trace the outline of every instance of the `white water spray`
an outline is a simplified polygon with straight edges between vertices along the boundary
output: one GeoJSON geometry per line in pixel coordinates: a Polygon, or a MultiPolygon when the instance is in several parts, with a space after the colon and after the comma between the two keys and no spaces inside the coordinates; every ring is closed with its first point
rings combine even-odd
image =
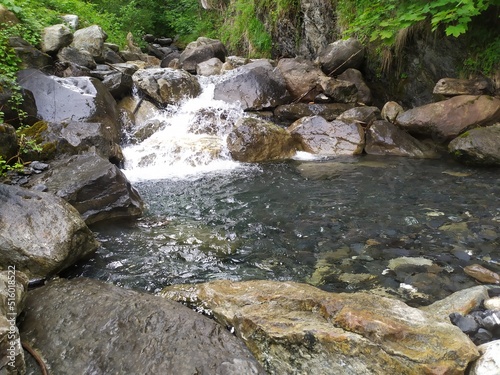
{"type": "MultiPolygon", "coordinates": [[[[226,146],[226,139],[234,124],[240,118],[246,116],[239,104],[230,104],[223,101],[213,99],[216,77],[198,77],[203,91],[198,97],[187,99],[175,106],[170,106],[154,115],[149,121],[156,121],[160,128],[150,136],[137,144],[125,146],[123,150],[125,158],[125,173],[131,181],[172,178],[185,178],[215,171],[225,171],[248,167],[243,164],[232,160],[226,146]]],[[[144,124],[136,124],[134,131],[144,124]]]]}

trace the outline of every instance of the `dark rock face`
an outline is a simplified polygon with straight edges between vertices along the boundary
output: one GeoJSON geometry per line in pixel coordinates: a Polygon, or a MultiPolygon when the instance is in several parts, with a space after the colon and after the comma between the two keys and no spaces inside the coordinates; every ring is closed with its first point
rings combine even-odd
{"type": "Polygon", "coordinates": [[[13,126],[6,124],[0,124],[0,157],[4,160],[8,160],[16,154],[18,147],[17,142],[17,138],[15,130],[13,126]]]}
{"type": "Polygon", "coordinates": [[[21,337],[39,351],[54,374],[187,374],[256,375],[265,373],[244,345],[224,328],[213,321],[177,303],[154,296],[120,288],[113,285],[93,280],[84,279],[64,280],[60,279],[29,293],[26,302],[25,314],[20,327],[21,337]]]}
{"type": "Polygon", "coordinates": [[[93,153],[79,154],[53,164],[51,170],[32,183],[42,183],[47,186],[48,190],[67,201],[78,210],[87,224],[91,224],[104,220],[124,218],[135,218],[142,215],[143,203],[138,193],[131,185],[122,171],[108,161],[93,153]]]}
{"type": "Polygon", "coordinates": [[[0,267],[5,269],[9,266],[14,266],[19,270],[24,272],[31,278],[44,278],[49,275],[53,275],[95,251],[98,245],[92,233],[85,224],[76,210],[60,198],[50,194],[33,191],[9,185],[0,184],[0,267]]]}
{"type": "Polygon", "coordinates": [[[328,75],[332,74],[334,75],[338,75],[350,68],[358,69],[361,65],[364,59],[364,48],[358,40],[353,38],[350,38],[346,40],[339,40],[327,46],[318,57],[323,71],[328,75]]]}
{"type": "Polygon", "coordinates": [[[258,110],[275,107],[282,104],[287,104],[290,100],[290,96],[286,88],[286,84],[282,75],[266,60],[261,60],[240,67],[227,73],[225,79],[216,85],[214,93],[214,99],[229,102],[239,102],[244,110],[258,110]]]}
{"type": "Polygon", "coordinates": [[[319,115],[329,121],[333,120],[346,111],[354,107],[354,103],[326,103],[322,104],[318,103],[294,103],[292,104],[287,104],[279,106],[274,110],[274,114],[279,120],[292,122],[304,117],[319,115]]]}
{"type": "Polygon", "coordinates": [[[52,59],[49,55],[42,52],[21,38],[16,36],[9,37],[9,44],[14,50],[16,54],[22,61],[21,65],[23,69],[38,69],[46,71],[51,70],[53,63],[52,59]]]}
{"type": "Polygon", "coordinates": [[[362,103],[368,105],[372,103],[372,94],[370,89],[366,83],[361,72],[357,69],[349,68],[337,77],[340,80],[346,81],[354,83],[357,89],[357,102],[362,103]]]}

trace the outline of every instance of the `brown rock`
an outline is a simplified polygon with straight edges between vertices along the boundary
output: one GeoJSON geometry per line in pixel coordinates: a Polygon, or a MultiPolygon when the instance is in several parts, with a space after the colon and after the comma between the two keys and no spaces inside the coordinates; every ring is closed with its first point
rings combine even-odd
{"type": "Polygon", "coordinates": [[[500,166],[500,123],[490,126],[473,129],[462,134],[450,142],[448,146],[448,149],[451,155],[460,162],[471,165],[490,166],[500,166]]]}
{"type": "Polygon", "coordinates": [[[408,110],[398,116],[396,120],[396,124],[413,134],[417,134],[427,136],[434,136],[443,141],[449,141],[468,129],[484,125],[492,124],[496,122],[500,121],[500,99],[494,97],[483,95],[479,96],[463,95],[443,101],[426,105],[408,110]]]}
{"type": "Polygon", "coordinates": [[[468,275],[481,282],[485,283],[496,284],[500,284],[500,275],[478,264],[474,264],[465,267],[464,272],[468,275]]]}
{"type": "Polygon", "coordinates": [[[291,104],[279,105],[274,111],[274,115],[279,119],[285,121],[295,121],[303,117],[318,115],[324,117],[326,120],[331,121],[335,119],[344,112],[354,107],[354,103],[326,103],[322,104],[316,103],[295,103],[291,104]]]}
{"type": "Polygon", "coordinates": [[[446,96],[469,95],[485,95],[493,94],[494,90],[491,81],[485,78],[469,79],[444,78],[439,80],[435,86],[433,92],[435,94],[446,96]]]}
{"type": "Polygon", "coordinates": [[[198,285],[179,285],[168,287],[161,293],[164,297],[193,304],[213,313],[214,319],[227,326],[234,327],[236,334],[244,340],[257,359],[263,364],[268,373],[279,374],[305,373],[314,374],[463,374],[469,362],[478,357],[477,348],[460,329],[448,323],[438,321],[429,314],[396,300],[364,293],[340,294],[325,292],[309,285],[289,282],[261,281],[238,282],[217,281],[198,285]]]}
{"type": "Polygon", "coordinates": [[[319,77],[326,77],[319,67],[315,65],[312,61],[300,58],[284,58],[279,61],[277,67],[285,79],[286,86],[294,101],[299,101],[308,102],[313,101],[316,96],[322,91],[318,84],[319,77]]]}

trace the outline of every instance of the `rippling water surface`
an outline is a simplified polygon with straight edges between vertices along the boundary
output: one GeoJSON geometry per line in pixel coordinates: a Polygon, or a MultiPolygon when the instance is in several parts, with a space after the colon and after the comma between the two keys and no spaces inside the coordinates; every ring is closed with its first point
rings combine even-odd
{"type": "Polygon", "coordinates": [[[463,273],[462,267],[474,263],[479,263],[495,271],[500,271],[500,186],[498,182],[499,170],[466,168],[447,160],[411,160],[406,158],[361,156],[356,158],[263,164],[234,170],[205,173],[192,178],[151,180],[134,183],[147,205],[147,214],[136,223],[113,223],[94,227],[102,246],[91,260],[71,270],[71,274],[103,279],[128,287],[155,292],[172,283],[191,283],[219,279],[245,280],[252,279],[292,280],[311,283],[327,290],[346,291],[374,289],[382,294],[395,295],[411,303],[423,304],[445,296],[456,290],[475,285],[474,281],[463,273]]]}

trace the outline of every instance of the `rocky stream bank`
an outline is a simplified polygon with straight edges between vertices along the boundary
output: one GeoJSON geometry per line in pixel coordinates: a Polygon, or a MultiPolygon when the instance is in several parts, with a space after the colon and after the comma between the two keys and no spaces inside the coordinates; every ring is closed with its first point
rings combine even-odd
{"type": "MultiPolygon", "coordinates": [[[[19,374],[37,371],[20,343],[34,351],[51,374],[165,373],[180,374],[425,374],[495,374],[500,370],[496,356],[500,337],[498,294],[499,275],[478,266],[469,273],[483,285],[460,291],[427,307],[413,308],[400,301],[367,292],[329,293],[306,284],[260,280],[248,282],[219,281],[197,285],[171,285],[156,296],[85,278],[58,279],[59,272],[93,253],[99,245],[89,225],[107,221],[140,218],[145,203],[120,169],[124,162],[121,145],[142,141],[163,126],[150,114],[201,93],[198,77],[218,75],[214,92],[215,99],[239,104],[245,115],[235,121],[206,112],[199,116],[214,116],[213,131],[228,130],[226,147],[233,160],[250,163],[289,160],[298,150],[327,158],[365,154],[418,158],[452,157],[469,165],[500,167],[500,102],[492,82],[486,79],[466,80],[443,77],[434,90],[441,100],[406,110],[394,100],[377,109],[362,73],[364,47],[356,40],[334,42],[315,61],[299,57],[276,61],[229,56],[220,41],[200,38],[180,52],[168,38],[150,38],[147,51],[140,50],[130,38],[126,51],[105,42],[106,34],[98,25],[74,31],[62,23],[45,29],[39,50],[16,37],[9,41],[25,64],[17,77],[25,98],[22,109],[29,115],[25,121],[32,126],[22,133],[40,144],[41,152],[26,156],[39,161],[27,165],[23,174],[9,174],[0,187],[0,321],[0,373],[19,374]],[[28,291],[28,281],[45,285],[28,291]]],[[[15,108],[8,108],[8,95],[2,95],[0,103],[6,109],[5,124],[0,125],[0,154],[6,161],[18,153],[16,129],[20,126],[15,108]]],[[[212,153],[223,153],[219,144],[212,153]]]]}

